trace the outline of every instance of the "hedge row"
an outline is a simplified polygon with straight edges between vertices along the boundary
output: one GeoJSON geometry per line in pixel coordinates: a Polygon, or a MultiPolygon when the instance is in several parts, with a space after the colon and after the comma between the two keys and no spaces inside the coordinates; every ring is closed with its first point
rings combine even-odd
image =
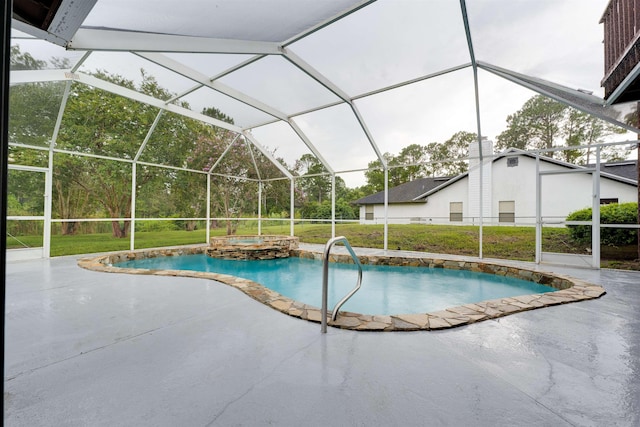
{"type": "MultiPolygon", "coordinates": [[[[600,207],[600,224],[637,224],[638,216],[638,203],[606,204],[600,207]]],[[[607,245],[620,246],[637,244],[638,234],[637,229],[617,228],[606,228],[602,227],[600,231],[601,237],[601,243],[607,245]]],[[[591,240],[591,226],[587,225],[568,225],[569,231],[573,239],[582,243],[589,243],[591,240]]],[[[587,208],[570,213],[567,217],[567,221],[591,221],[592,215],[592,208],[587,208]]]]}

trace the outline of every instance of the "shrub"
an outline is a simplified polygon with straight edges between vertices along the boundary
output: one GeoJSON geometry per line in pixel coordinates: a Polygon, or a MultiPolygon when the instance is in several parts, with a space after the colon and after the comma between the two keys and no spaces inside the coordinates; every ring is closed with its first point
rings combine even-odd
{"type": "MultiPolygon", "coordinates": [[[[637,224],[637,203],[623,203],[619,204],[610,204],[601,206],[600,211],[600,220],[601,224],[637,224]]],[[[616,246],[621,246],[635,244],[637,243],[637,229],[615,228],[601,228],[601,244],[616,246]]],[[[591,240],[591,226],[587,225],[568,225],[569,231],[572,238],[581,243],[589,243],[591,240]]],[[[592,214],[592,208],[586,208],[570,213],[566,219],[568,221],[590,221],[592,214]]]]}

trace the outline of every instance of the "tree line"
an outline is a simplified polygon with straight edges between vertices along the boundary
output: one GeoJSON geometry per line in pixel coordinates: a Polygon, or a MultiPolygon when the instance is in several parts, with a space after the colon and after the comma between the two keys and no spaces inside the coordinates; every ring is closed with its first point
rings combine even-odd
{"type": "MultiPolygon", "coordinates": [[[[541,95],[535,95],[524,103],[520,109],[506,118],[507,128],[498,135],[494,144],[494,152],[501,152],[510,148],[516,148],[524,150],[548,150],[559,147],[569,148],[558,152],[548,151],[543,155],[571,163],[583,165],[595,162],[594,151],[588,147],[586,151],[570,148],[578,146],[590,146],[602,142],[611,135],[622,134],[627,131],[590,115],[541,95]]],[[[467,171],[468,165],[464,159],[469,156],[469,144],[478,140],[476,132],[458,131],[443,143],[432,142],[425,145],[411,144],[401,149],[397,155],[386,152],[383,156],[389,167],[389,186],[393,187],[419,178],[456,176],[467,171]]],[[[366,191],[382,191],[384,187],[384,174],[380,160],[375,160],[368,164],[369,169],[365,174],[367,181],[366,191]]],[[[604,147],[601,152],[603,160],[608,161],[624,160],[629,154],[629,149],[614,147],[604,147]]]]}
{"type": "MultiPolygon", "coordinates": [[[[53,217],[61,219],[112,217],[111,229],[114,236],[124,237],[129,233],[130,221],[114,220],[132,215],[132,178],[135,158],[136,202],[136,218],[202,218],[206,212],[206,175],[195,171],[212,172],[210,206],[213,217],[236,218],[257,213],[257,179],[263,180],[264,214],[288,216],[290,201],[290,184],[288,180],[271,180],[283,175],[266,157],[242,138],[229,131],[170,112],[163,112],[153,132],[148,135],[159,113],[157,108],[73,81],[56,140],[56,148],[65,151],[54,153],[53,186],[53,217]],[[187,168],[192,171],[158,167],[150,164],[187,168]],[[124,158],[125,163],[105,158],[124,158]],[[78,156],[69,152],[83,153],[90,156],[78,156]]],[[[495,147],[497,151],[512,147],[524,149],[547,149],[559,146],[592,145],[621,130],[600,120],[537,94],[506,119],[507,127],[496,139],[495,147]]],[[[385,153],[384,158],[389,166],[389,186],[395,186],[421,177],[457,175],[466,171],[469,144],[478,139],[474,132],[459,131],[442,143],[412,144],[402,148],[398,154],[385,153]]],[[[47,82],[13,85],[10,94],[10,141],[28,145],[46,147],[52,137],[66,83],[47,82]]],[[[331,218],[331,176],[314,155],[304,154],[290,166],[273,150],[272,155],[293,174],[300,177],[295,180],[295,204],[298,214],[304,218],[331,218]]],[[[358,218],[358,210],[351,202],[384,188],[384,173],[379,160],[374,160],[365,174],[367,185],[349,189],[341,177],[336,177],[336,217],[346,219],[358,218]]],[[[159,85],[154,77],[141,70],[141,81],[137,83],[106,71],[95,72],[96,77],[159,99],[170,100],[176,95],[159,85]]],[[[26,195],[41,192],[38,180],[20,179],[9,183],[13,190],[9,206],[14,213],[31,209],[26,195]]],[[[64,60],[41,61],[13,46],[11,53],[12,69],[70,68],[64,60]]],[[[48,151],[10,146],[10,163],[47,167],[48,151]]],[[[549,154],[574,163],[588,163],[593,160],[591,151],[568,150],[549,154]]],[[[232,119],[212,105],[201,113],[233,124],[232,119]]],[[[602,156],[609,161],[624,158],[626,153],[619,149],[608,148],[602,156]]],[[[68,235],[77,232],[79,224],[69,221],[61,223],[61,232],[68,235]]],[[[198,224],[194,221],[185,221],[184,227],[191,230],[198,224]]],[[[227,233],[233,233],[234,221],[226,221],[227,233]]],[[[181,107],[190,108],[186,102],[180,102],[181,107]]]]}
{"type": "MultiPolygon", "coordinates": [[[[119,219],[132,217],[132,178],[135,158],[136,204],[136,218],[201,218],[206,216],[207,184],[206,174],[197,172],[211,172],[211,213],[212,217],[237,218],[258,214],[258,180],[262,180],[262,199],[265,215],[288,216],[290,204],[290,182],[285,179],[276,180],[283,175],[270,160],[246,141],[232,132],[170,112],[163,112],[153,132],[148,135],[159,112],[157,108],[86,85],[73,82],[71,86],[55,145],[53,176],[52,214],[54,218],[68,220],[60,224],[62,234],[75,234],[80,224],[69,220],[77,218],[113,218],[111,230],[114,237],[127,237],[131,222],[119,219]],[[158,167],[151,164],[166,165],[170,168],[158,167]]],[[[47,147],[52,137],[66,83],[46,82],[15,85],[10,88],[10,141],[30,146],[47,147]]],[[[42,181],[37,174],[22,175],[32,178],[10,180],[11,215],[42,214],[42,206],[33,201],[33,194],[42,194],[42,181]]],[[[295,191],[297,210],[313,219],[319,210],[324,212],[330,190],[324,181],[312,177],[297,179],[295,191]]],[[[141,82],[137,84],[120,76],[103,71],[95,73],[96,77],[159,99],[169,100],[175,95],[159,85],[154,77],[142,70],[141,82]]],[[[10,146],[10,162],[14,164],[47,167],[49,150],[36,150],[21,146],[10,146]]],[[[65,62],[45,63],[13,46],[11,58],[12,69],[41,69],[47,67],[69,68],[65,62]]],[[[313,156],[306,155],[290,166],[281,158],[276,159],[295,175],[315,174],[320,164],[313,156]]],[[[337,179],[337,193],[340,198],[339,216],[354,219],[358,211],[344,200],[349,197],[344,181],[337,179]]],[[[202,110],[203,114],[231,123],[232,119],[213,106],[202,110]]],[[[227,233],[232,233],[238,222],[226,220],[227,233]]],[[[184,227],[190,231],[197,226],[197,221],[184,221],[184,227]]],[[[189,108],[188,103],[182,102],[181,107],[189,108]]]]}

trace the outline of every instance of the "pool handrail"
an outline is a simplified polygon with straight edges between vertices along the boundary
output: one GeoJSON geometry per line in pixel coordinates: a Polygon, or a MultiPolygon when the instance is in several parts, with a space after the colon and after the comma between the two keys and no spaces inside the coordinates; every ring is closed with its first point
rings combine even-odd
{"type": "Polygon", "coordinates": [[[360,289],[362,280],[362,266],[358,257],[349,243],[346,237],[342,236],[336,236],[328,241],[325,247],[323,255],[323,269],[322,292],[321,325],[321,333],[326,333],[327,329],[327,317],[328,313],[327,309],[328,291],[328,270],[330,251],[335,243],[342,242],[350,254],[358,268],[358,277],[356,287],[352,290],[336,304],[332,312],[332,321],[336,320],[338,312],[341,306],[360,289]]]}

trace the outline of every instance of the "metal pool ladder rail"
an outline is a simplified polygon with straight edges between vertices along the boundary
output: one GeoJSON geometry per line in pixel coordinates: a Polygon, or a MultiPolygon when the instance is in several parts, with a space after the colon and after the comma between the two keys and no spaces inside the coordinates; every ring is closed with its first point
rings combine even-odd
{"type": "Polygon", "coordinates": [[[356,287],[352,290],[336,304],[332,312],[332,320],[335,321],[340,307],[352,296],[360,289],[362,280],[362,266],[359,259],[349,243],[346,237],[342,236],[338,236],[329,240],[325,246],[323,257],[323,270],[322,293],[321,324],[321,333],[326,333],[327,329],[327,314],[328,286],[328,271],[330,251],[333,245],[339,242],[343,242],[358,268],[358,277],[356,287]]]}

